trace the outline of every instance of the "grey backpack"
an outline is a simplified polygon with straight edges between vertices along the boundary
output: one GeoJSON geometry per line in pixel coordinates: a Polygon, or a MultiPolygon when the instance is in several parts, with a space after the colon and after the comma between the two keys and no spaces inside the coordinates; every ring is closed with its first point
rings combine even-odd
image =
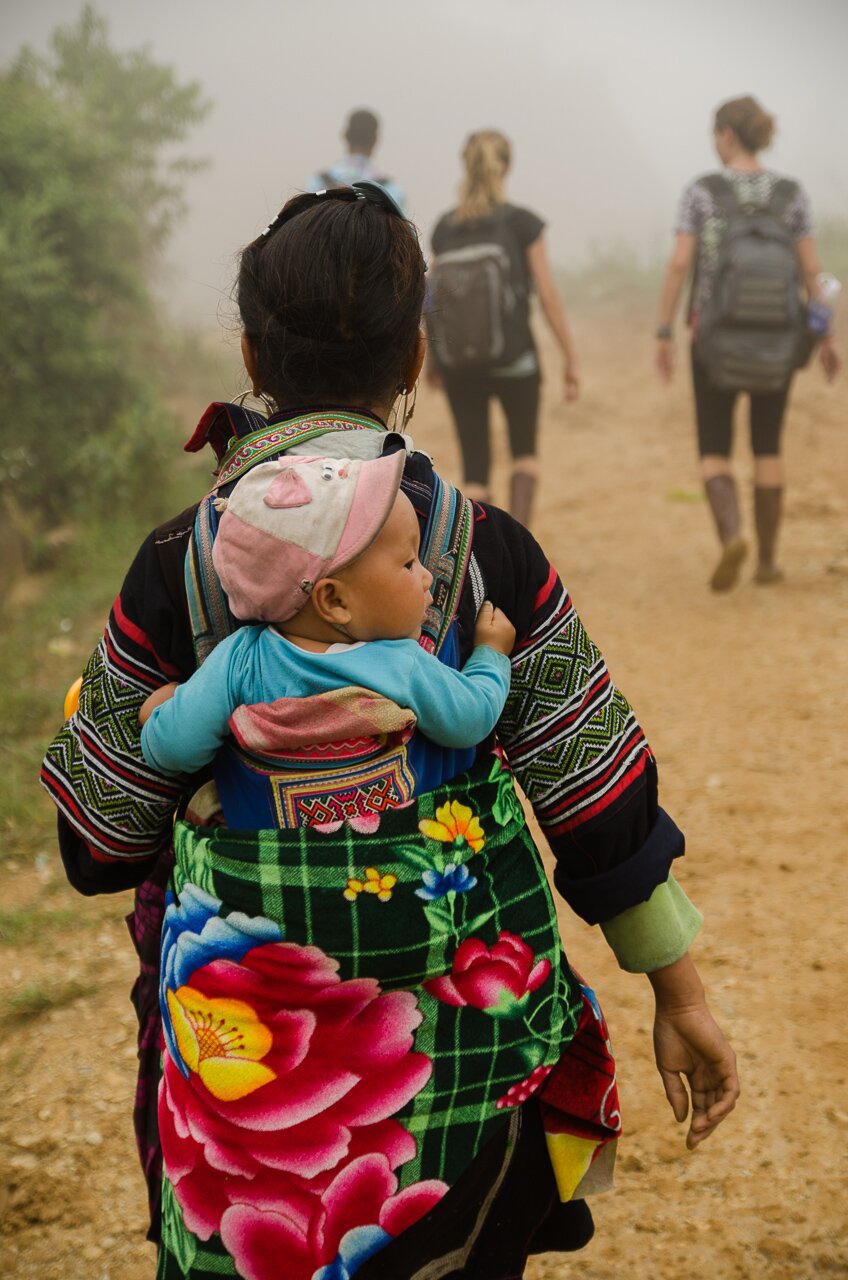
{"type": "Polygon", "coordinates": [[[712,384],[720,389],[753,392],[781,391],[793,371],[804,362],[806,307],[802,293],[802,279],[792,236],[781,218],[799,190],[789,179],[778,179],[767,205],[741,204],[732,185],[723,175],[713,174],[701,179],[728,221],[720,243],[712,290],[699,314],[694,353],[705,368],[712,384]]]}
{"type": "Polygon", "coordinates": [[[445,369],[491,368],[515,358],[511,348],[511,320],[516,309],[517,297],[512,278],[511,238],[504,214],[499,211],[486,220],[485,232],[478,242],[458,244],[456,248],[439,254],[433,267],[425,314],[428,336],[438,364],[445,369]]]}

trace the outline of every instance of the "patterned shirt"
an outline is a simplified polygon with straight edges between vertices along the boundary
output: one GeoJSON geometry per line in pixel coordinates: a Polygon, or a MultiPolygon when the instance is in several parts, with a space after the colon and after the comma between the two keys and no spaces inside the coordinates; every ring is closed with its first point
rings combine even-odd
{"type": "MultiPolygon", "coordinates": [[[[696,316],[711,293],[717,264],[719,248],[727,220],[703,180],[699,178],[687,187],[681,196],[675,229],[676,233],[698,236],[698,248],[692,314],[696,316]]],[[[771,170],[743,171],[724,169],[721,173],[732,185],[741,205],[767,206],[780,175],[771,170]]],[[[812,212],[808,196],[799,184],[796,195],[786,208],[782,220],[795,240],[813,235],[812,212]]]]}

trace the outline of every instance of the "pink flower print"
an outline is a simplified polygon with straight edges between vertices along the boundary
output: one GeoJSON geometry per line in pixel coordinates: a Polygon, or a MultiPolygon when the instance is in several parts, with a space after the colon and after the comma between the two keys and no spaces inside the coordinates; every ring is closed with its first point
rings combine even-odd
{"type": "Polygon", "coordinates": [[[309,1215],[297,1215],[289,1206],[237,1204],[226,1210],[220,1228],[224,1244],[237,1262],[239,1273],[249,1280],[281,1280],[280,1261],[285,1260],[285,1280],[336,1280],[353,1272],[352,1263],[360,1264],[427,1213],[448,1189],[441,1181],[420,1182],[397,1192],[397,1180],[384,1157],[369,1154],[352,1161],[326,1187],[309,1215]]]}
{"type": "MultiPolygon", "coordinates": [[[[279,1273],[279,1253],[271,1253],[268,1268],[260,1267],[258,1237],[288,1238],[286,1273],[290,1280],[306,1280],[335,1257],[338,1242],[317,1226],[330,1211],[329,1190],[349,1186],[345,1170],[380,1168],[376,1181],[395,1192],[394,1170],[415,1156],[416,1140],[392,1117],[419,1092],[433,1072],[429,1057],[413,1051],[413,1036],[422,1019],[412,992],[383,992],[374,979],[340,980],[337,962],[316,947],[270,941],[252,947],[237,958],[205,958],[200,966],[167,985],[165,1008],[171,1031],[166,1041],[159,1098],[159,1121],[165,1168],[188,1229],[204,1240],[221,1228],[229,1209],[240,1209],[231,1222],[234,1257],[240,1274],[260,1280],[279,1273]]],[[[380,1222],[370,1193],[339,1216],[340,1231],[380,1222]]]]}
{"type": "Polygon", "coordinates": [[[550,973],[550,962],[545,957],[534,964],[534,953],[520,937],[502,931],[491,950],[478,938],[470,938],[463,941],[455,953],[451,973],[426,981],[423,985],[430,994],[449,1005],[474,1007],[494,1017],[513,1019],[523,1015],[531,993],[541,986],[550,973]]]}

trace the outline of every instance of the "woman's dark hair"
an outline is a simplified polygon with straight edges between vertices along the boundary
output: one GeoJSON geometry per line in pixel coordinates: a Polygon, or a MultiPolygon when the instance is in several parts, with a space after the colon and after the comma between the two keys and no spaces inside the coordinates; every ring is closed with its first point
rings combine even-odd
{"type": "Polygon", "coordinates": [[[755,153],[769,146],[775,130],[775,118],[771,115],[751,96],[744,96],[724,102],[716,112],[714,126],[716,133],[728,127],[736,134],[743,148],[751,153],[755,153]]]}
{"type": "Polygon", "coordinates": [[[343,189],[322,195],[302,194],[289,201],[271,228],[242,251],[237,286],[237,300],[244,330],[256,353],[258,386],[281,407],[330,404],[368,405],[384,401],[404,388],[405,376],[416,347],[424,295],[424,261],[411,223],[386,209],[343,189]]]}

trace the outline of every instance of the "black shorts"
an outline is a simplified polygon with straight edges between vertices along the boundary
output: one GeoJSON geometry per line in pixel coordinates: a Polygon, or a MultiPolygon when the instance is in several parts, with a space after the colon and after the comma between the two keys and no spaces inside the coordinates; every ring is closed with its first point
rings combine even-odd
{"type": "MultiPolygon", "coordinates": [[[[703,366],[692,350],[692,368],[699,455],[730,456],[733,436],[733,411],[739,392],[722,390],[712,385],[703,366]]],[[[750,430],[752,451],[755,456],[772,456],[780,454],[780,439],[792,377],[780,391],[750,394],[750,430]]]]}
{"type": "Polygon", "coordinates": [[[541,380],[538,372],[517,377],[495,376],[489,371],[444,371],[443,377],[444,386],[455,422],[463,457],[464,477],[466,482],[483,486],[488,485],[491,459],[489,435],[489,402],[492,397],[500,399],[507,421],[512,457],[533,456],[536,450],[540,384],[541,380]]]}

